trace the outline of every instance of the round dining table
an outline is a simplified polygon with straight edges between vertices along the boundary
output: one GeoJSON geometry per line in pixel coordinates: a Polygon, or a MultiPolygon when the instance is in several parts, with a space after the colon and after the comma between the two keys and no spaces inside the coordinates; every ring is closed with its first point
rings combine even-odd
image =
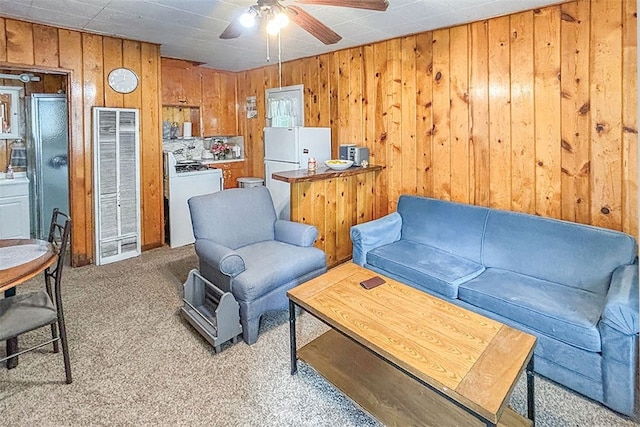
{"type": "MultiPolygon", "coordinates": [[[[0,292],[4,292],[4,297],[9,297],[14,296],[16,292],[15,287],[36,276],[52,265],[57,259],[57,251],[55,246],[49,242],[44,240],[26,239],[0,239],[0,292]]],[[[18,350],[18,344],[17,337],[6,341],[6,356],[16,353],[18,350]]],[[[11,369],[19,364],[17,356],[7,361],[7,368],[11,369]]]]}

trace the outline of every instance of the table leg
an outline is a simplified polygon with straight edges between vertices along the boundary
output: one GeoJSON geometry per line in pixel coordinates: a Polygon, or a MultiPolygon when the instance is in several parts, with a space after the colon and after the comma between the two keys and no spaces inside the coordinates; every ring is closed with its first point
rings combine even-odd
{"type": "Polygon", "coordinates": [[[535,378],[534,369],[534,356],[532,355],[530,360],[526,367],[527,383],[527,416],[532,422],[535,427],[535,413],[534,384],[534,376],[535,378]]]}
{"type": "MultiPolygon", "coordinates": [[[[16,338],[12,338],[6,341],[6,352],[7,356],[18,352],[18,341],[17,336],[16,338]]],[[[7,369],[12,369],[18,366],[18,355],[6,361],[6,365],[7,369]]],[[[16,293],[15,287],[9,289],[4,292],[4,297],[13,297],[16,293]]]]}
{"type": "Polygon", "coordinates": [[[290,343],[291,365],[291,375],[297,374],[297,346],[296,342],[295,315],[295,303],[290,300],[289,303],[289,312],[290,334],[290,343]]]}

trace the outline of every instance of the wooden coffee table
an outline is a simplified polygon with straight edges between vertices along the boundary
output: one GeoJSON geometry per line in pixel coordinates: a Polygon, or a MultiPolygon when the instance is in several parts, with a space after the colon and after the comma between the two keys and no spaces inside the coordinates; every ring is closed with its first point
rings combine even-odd
{"type": "Polygon", "coordinates": [[[531,426],[534,422],[533,350],[537,338],[348,262],[289,291],[291,362],[291,374],[296,374],[298,357],[312,367],[357,404],[387,425],[473,426],[478,425],[531,426]],[[333,328],[300,349],[296,349],[295,312],[296,304],[333,328]],[[518,379],[526,366],[528,420],[508,407],[508,400],[518,379]],[[387,283],[367,291],[358,283],[375,275],[383,277],[387,283]]]}

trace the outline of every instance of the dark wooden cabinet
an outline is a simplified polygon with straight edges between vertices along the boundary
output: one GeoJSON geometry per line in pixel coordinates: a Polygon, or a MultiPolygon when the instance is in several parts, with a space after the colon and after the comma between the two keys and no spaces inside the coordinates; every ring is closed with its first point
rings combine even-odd
{"type": "Polygon", "coordinates": [[[240,177],[245,176],[244,167],[245,169],[245,161],[234,161],[236,162],[219,163],[209,166],[222,169],[223,176],[224,182],[224,189],[233,188],[237,188],[238,186],[237,179],[240,177]]]}

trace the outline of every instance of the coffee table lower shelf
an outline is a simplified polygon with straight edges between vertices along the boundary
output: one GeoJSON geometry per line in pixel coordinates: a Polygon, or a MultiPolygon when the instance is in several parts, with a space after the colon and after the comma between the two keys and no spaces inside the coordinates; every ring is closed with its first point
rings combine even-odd
{"type": "MultiPolygon", "coordinates": [[[[462,426],[485,426],[483,422],[429,388],[409,376],[399,369],[335,330],[330,330],[298,350],[298,358],[308,364],[354,402],[386,425],[462,426]]],[[[518,414],[510,408],[505,408],[497,426],[524,427],[532,426],[532,422],[518,414]]]]}

